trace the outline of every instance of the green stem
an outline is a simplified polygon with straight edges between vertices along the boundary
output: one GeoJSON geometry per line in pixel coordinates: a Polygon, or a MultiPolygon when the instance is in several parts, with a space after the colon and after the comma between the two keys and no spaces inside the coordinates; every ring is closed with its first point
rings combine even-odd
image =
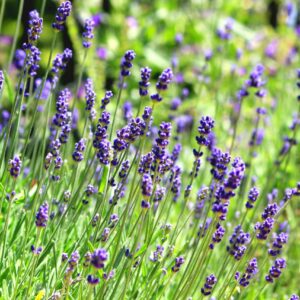
{"type": "Polygon", "coordinates": [[[16,29],[14,35],[12,47],[10,54],[10,56],[8,62],[7,69],[9,68],[12,62],[14,54],[15,54],[16,45],[19,34],[21,22],[22,12],[23,12],[24,0],[20,0],[19,9],[18,13],[16,29]]]}
{"type": "Polygon", "coordinates": [[[2,0],[1,8],[0,13],[0,33],[1,33],[3,21],[3,17],[5,9],[6,1],[7,0],[2,0]]]}

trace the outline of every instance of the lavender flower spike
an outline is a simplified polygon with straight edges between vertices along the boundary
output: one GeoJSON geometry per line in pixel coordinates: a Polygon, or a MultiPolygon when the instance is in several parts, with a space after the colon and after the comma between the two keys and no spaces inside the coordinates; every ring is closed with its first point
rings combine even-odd
{"type": "Polygon", "coordinates": [[[90,18],[85,20],[84,31],[82,35],[83,37],[83,47],[86,48],[90,48],[92,44],[91,41],[94,37],[93,31],[95,26],[94,22],[92,18],[90,18]]]}
{"type": "Polygon", "coordinates": [[[161,102],[162,100],[161,92],[167,90],[169,85],[171,82],[173,78],[173,73],[171,69],[169,68],[168,68],[164,70],[159,77],[157,84],[156,82],[156,87],[157,93],[151,95],[151,99],[156,102],[161,102]]]}
{"type": "Polygon", "coordinates": [[[31,44],[35,43],[38,39],[42,31],[43,27],[43,21],[42,17],[41,19],[37,10],[34,10],[29,13],[29,20],[28,25],[29,23],[29,29],[27,30],[28,38],[28,43],[31,44]]]}
{"type": "Polygon", "coordinates": [[[150,82],[149,82],[151,75],[152,70],[150,68],[146,67],[141,69],[141,81],[139,83],[139,92],[140,96],[144,96],[148,95],[148,89],[150,85],[150,82]]]}
{"type": "Polygon", "coordinates": [[[4,83],[4,74],[2,70],[0,70],[0,93],[2,91],[4,83]]]}
{"type": "Polygon", "coordinates": [[[45,202],[45,203],[41,205],[36,215],[36,222],[35,222],[37,227],[46,227],[49,216],[48,213],[49,207],[47,202],[45,202]]]}
{"type": "Polygon", "coordinates": [[[214,286],[217,282],[217,279],[214,274],[209,275],[206,279],[206,281],[204,285],[201,289],[201,293],[205,296],[206,296],[210,295],[214,286]]]}
{"type": "Polygon", "coordinates": [[[22,166],[22,162],[18,155],[13,158],[14,159],[9,160],[9,163],[8,163],[10,175],[16,178],[20,175],[21,168],[22,166]]]}
{"type": "Polygon", "coordinates": [[[134,51],[132,50],[128,50],[124,55],[121,61],[121,70],[120,75],[123,77],[129,76],[131,74],[130,69],[131,69],[133,65],[132,62],[134,59],[136,55],[134,51]]]}
{"type": "Polygon", "coordinates": [[[57,10],[57,13],[55,17],[55,21],[52,25],[52,27],[58,31],[62,31],[64,29],[64,25],[68,16],[70,15],[72,8],[72,4],[70,1],[66,1],[62,3],[57,10]]]}
{"type": "Polygon", "coordinates": [[[104,264],[105,262],[108,258],[108,254],[106,250],[101,248],[100,249],[96,249],[92,254],[91,262],[92,266],[93,266],[97,269],[102,269],[104,268],[104,264]]]}

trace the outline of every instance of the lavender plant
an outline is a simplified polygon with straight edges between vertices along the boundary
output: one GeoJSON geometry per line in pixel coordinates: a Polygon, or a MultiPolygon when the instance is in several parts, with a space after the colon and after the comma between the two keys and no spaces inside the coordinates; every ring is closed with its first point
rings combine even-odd
{"type": "MultiPolygon", "coordinates": [[[[166,26],[166,45],[154,42],[158,52],[134,37],[142,37],[141,18],[128,17],[118,25],[121,8],[114,7],[115,11],[96,15],[82,13],[80,2],[61,1],[54,16],[47,12],[48,2],[43,0],[40,8],[29,12],[24,41],[16,51],[21,17],[17,18],[15,35],[7,52],[8,64],[0,57],[0,278],[0,299],[294,299],[298,299],[299,254],[296,249],[299,244],[299,199],[300,195],[298,129],[300,124],[299,85],[299,62],[295,57],[299,28],[291,29],[282,24],[294,43],[286,52],[286,58],[277,58],[279,44],[285,44],[285,37],[277,33],[278,41],[268,43],[245,29],[242,20],[230,18],[233,5],[222,1],[213,8],[210,0],[188,5],[189,19],[177,8],[178,16],[183,19],[181,32],[174,32],[174,27],[158,19],[171,9],[158,1],[153,3],[162,6],[159,12],[151,11],[154,20],[166,26]],[[110,25],[120,34],[106,39],[108,55],[97,56],[106,31],[110,32],[110,25]],[[71,73],[75,64],[75,78],[66,84],[63,77],[71,73]],[[72,42],[63,49],[60,42],[68,36],[72,42]],[[46,39],[45,32],[51,32],[52,42],[46,39]],[[202,43],[197,35],[200,27],[202,34],[202,43]],[[203,21],[198,26],[199,13],[203,21]],[[162,46],[165,55],[160,55],[162,46]]],[[[0,35],[6,27],[5,13],[9,4],[3,1],[0,8],[0,35]]],[[[298,11],[290,3],[281,13],[287,22],[298,11]]],[[[129,11],[133,13],[133,7],[145,8],[137,1],[129,11]]],[[[251,9],[256,12],[260,6],[253,2],[251,9]]],[[[21,0],[18,10],[21,14],[25,3],[21,0]]]]}

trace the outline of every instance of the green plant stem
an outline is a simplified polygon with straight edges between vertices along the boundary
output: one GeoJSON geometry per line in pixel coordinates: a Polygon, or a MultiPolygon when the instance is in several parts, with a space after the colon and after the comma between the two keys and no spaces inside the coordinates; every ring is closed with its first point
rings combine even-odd
{"type": "Polygon", "coordinates": [[[24,4],[24,0],[20,0],[19,8],[18,13],[16,27],[13,40],[12,47],[10,53],[9,59],[8,62],[7,68],[8,70],[12,62],[14,54],[15,54],[17,40],[19,36],[20,27],[21,23],[21,19],[23,11],[24,4]]]}
{"type": "Polygon", "coordinates": [[[2,31],[3,17],[5,9],[6,4],[6,0],[2,0],[0,14],[0,34],[2,31]]]}
{"type": "Polygon", "coordinates": [[[112,121],[111,129],[109,138],[110,142],[112,140],[112,136],[114,131],[114,127],[116,118],[117,111],[120,103],[122,93],[124,82],[124,77],[122,76],[120,84],[120,87],[118,92],[117,101],[113,116],[112,121]]]}

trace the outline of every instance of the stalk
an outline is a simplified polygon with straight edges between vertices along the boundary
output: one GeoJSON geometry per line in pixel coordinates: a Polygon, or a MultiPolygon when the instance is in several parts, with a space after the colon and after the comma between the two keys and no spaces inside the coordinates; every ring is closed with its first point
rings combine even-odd
{"type": "MultiPolygon", "coordinates": [[[[22,12],[23,12],[24,0],[20,0],[19,9],[18,11],[17,22],[16,28],[13,40],[12,48],[10,54],[8,62],[7,69],[9,68],[12,62],[14,54],[16,49],[16,45],[19,34],[21,22],[22,12]]],[[[2,20],[2,18],[0,21],[1,22],[3,21],[2,20]]],[[[3,0],[4,2],[7,0],[3,0]]],[[[1,32],[1,28],[0,28],[0,32],[1,32]]],[[[1,4],[4,5],[6,4],[1,4]]],[[[1,27],[1,23],[0,24],[1,27]]]]}

